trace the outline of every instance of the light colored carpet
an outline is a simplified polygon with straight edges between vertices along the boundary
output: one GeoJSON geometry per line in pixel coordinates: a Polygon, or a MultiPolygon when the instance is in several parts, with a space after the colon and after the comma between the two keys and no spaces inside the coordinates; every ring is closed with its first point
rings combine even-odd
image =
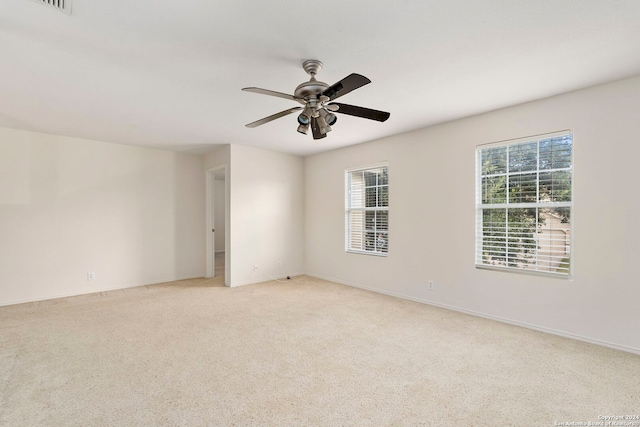
{"type": "Polygon", "coordinates": [[[0,308],[0,426],[381,426],[553,426],[555,422],[597,422],[599,416],[640,413],[640,356],[605,348],[302,276],[284,283],[272,282],[235,288],[222,287],[222,278],[191,280],[0,308]]]}

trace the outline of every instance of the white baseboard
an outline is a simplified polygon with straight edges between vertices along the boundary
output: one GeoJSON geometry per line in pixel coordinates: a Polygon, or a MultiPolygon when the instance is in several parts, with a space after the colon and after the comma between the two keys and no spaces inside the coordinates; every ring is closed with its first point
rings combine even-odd
{"type": "Polygon", "coordinates": [[[422,299],[398,293],[386,291],[343,281],[310,273],[306,273],[306,275],[312,277],[337,283],[344,285],[374,292],[421,303],[475,316],[538,331],[593,344],[626,352],[640,355],[640,349],[617,344],[570,333],[510,319],[475,311],[422,299]]]}
{"type": "Polygon", "coordinates": [[[44,301],[62,298],[93,294],[98,293],[131,288],[171,282],[181,280],[195,279],[205,277],[202,275],[196,275],[194,276],[188,276],[163,280],[156,280],[152,283],[146,283],[105,288],[97,289],[93,289],[89,291],[83,291],[66,293],[54,294],[46,296],[30,299],[19,300],[4,302],[0,302],[0,307],[5,306],[36,302],[44,301]]]}
{"type": "Polygon", "coordinates": [[[250,285],[255,284],[268,282],[276,280],[286,280],[287,275],[288,276],[292,278],[304,275],[304,273],[291,273],[281,277],[276,278],[272,277],[266,277],[258,278],[254,280],[247,281],[231,284],[230,288],[231,287],[234,287],[250,285]]]}

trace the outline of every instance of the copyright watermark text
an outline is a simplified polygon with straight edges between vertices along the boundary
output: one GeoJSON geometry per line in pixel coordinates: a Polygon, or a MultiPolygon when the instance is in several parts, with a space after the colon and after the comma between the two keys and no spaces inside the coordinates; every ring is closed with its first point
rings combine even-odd
{"type": "Polygon", "coordinates": [[[616,426],[635,427],[640,427],[640,414],[635,414],[631,415],[598,415],[597,420],[575,421],[568,420],[566,421],[554,421],[553,426],[563,426],[561,427],[580,426],[589,427],[593,426],[612,427],[616,426]]]}

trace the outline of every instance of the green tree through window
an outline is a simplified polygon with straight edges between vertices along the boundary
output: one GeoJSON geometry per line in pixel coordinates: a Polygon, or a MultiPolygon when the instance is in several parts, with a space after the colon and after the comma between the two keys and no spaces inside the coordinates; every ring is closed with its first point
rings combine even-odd
{"type": "Polygon", "coordinates": [[[476,265],[522,269],[569,275],[570,266],[571,217],[572,205],[572,165],[573,137],[569,132],[497,145],[482,146],[478,148],[478,172],[477,183],[478,187],[477,212],[478,217],[477,236],[476,265]]]}

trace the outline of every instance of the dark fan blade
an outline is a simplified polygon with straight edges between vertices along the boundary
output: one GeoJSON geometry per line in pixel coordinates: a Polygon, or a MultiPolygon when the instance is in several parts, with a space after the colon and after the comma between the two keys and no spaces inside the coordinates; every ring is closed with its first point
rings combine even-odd
{"type": "Polygon", "coordinates": [[[295,107],[290,109],[289,109],[272,115],[251,123],[247,124],[246,127],[253,128],[264,124],[279,118],[290,114],[294,112],[302,109],[302,107],[295,107]]]}
{"type": "Polygon", "coordinates": [[[368,119],[384,122],[390,117],[390,113],[356,106],[338,103],[332,103],[328,105],[336,105],[339,107],[336,112],[368,119]]]}
{"type": "Polygon", "coordinates": [[[312,117],[311,120],[311,126],[314,140],[316,139],[320,139],[326,137],[326,134],[322,134],[318,125],[316,117],[312,117]]]}
{"type": "Polygon", "coordinates": [[[322,94],[323,95],[328,97],[333,100],[365,85],[371,83],[369,79],[361,75],[353,73],[326,89],[322,94]]]}
{"type": "Polygon", "coordinates": [[[249,87],[241,89],[244,91],[273,96],[300,102],[305,102],[302,100],[292,95],[287,94],[275,91],[254,87],[249,87]]]}

